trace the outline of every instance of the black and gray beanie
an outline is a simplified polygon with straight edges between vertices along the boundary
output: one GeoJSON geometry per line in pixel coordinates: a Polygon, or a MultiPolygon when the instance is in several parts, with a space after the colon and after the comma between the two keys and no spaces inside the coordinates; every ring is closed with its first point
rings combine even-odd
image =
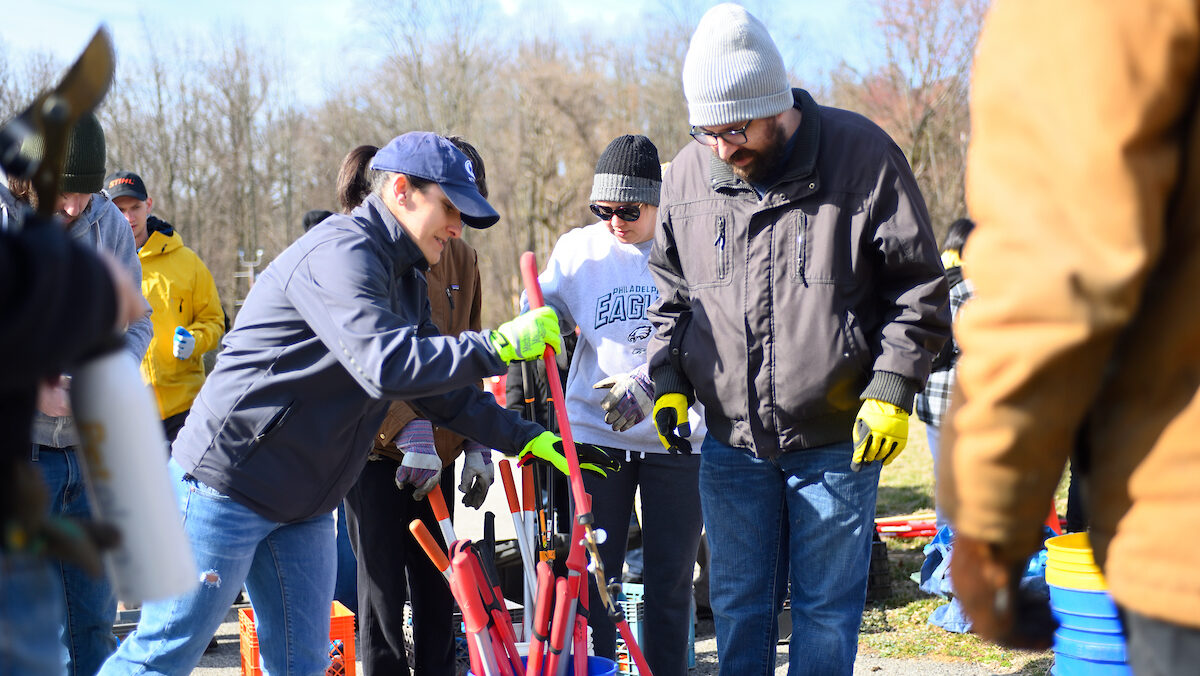
{"type": "Polygon", "coordinates": [[[621,203],[642,203],[655,206],[659,204],[662,176],[657,149],[647,137],[639,135],[624,135],[613,140],[601,155],[596,165],[592,191],[589,200],[593,202],[601,201],[621,203]]]}
{"type": "Polygon", "coordinates": [[[682,81],[689,112],[689,123],[694,126],[718,126],[774,116],[794,106],[794,100],[782,58],[765,25],[739,5],[725,3],[713,7],[705,13],[691,39],[682,70],[682,81]]]}
{"type": "MultiPolygon", "coordinates": [[[[94,113],[88,113],[78,120],[73,127],[67,143],[60,193],[98,193],[104,188],[106,147],[104,132],[98,119],[94,113]]],[[[28,137],[22,144],[21,153],[29,157],[40,159],[44,153],[44,143],[40,134],[35,134],[28,137]]]]}

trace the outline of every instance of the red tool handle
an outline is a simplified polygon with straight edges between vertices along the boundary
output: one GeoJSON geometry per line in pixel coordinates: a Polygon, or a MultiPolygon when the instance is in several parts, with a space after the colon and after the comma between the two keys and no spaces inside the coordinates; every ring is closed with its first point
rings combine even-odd
{"type": "Polygon", "coordinates": [[[453,576],[462,592],[463,599],[458,599],[464,622],[468,631],[475,632],[483,631],[486,627],[488,620],[488,615],[482,603],[479,584],[470,565],[470,556],[468,552],[456,546],[452,561],[453,576]]]}
{"type": "Polygon", "coordinates": [[[515,672],[516,676],[524,676],[524,669],[515,645],[515,636],[511,618],[508,613],[502,593],[497,582],[493,585],[483,567],[476,549],[470,548],[465,550],[469,554],[471,568],[477,582],[482,601],[492,620],[493,642],[498,645],[501,652],[497,657],[501,671],[508,673],[515,672]]]}
{"type": "MultiPolygon", "coordinates": [[[[553,350],[547,347],[543,356],[557,420],[569,471],[569,477],[577,515],[590,514],[590,499],[584,488],[578,457],[570,427],[565,406],[565,398],[553,350]]],[[[544,305],[544,300],[537,274],[537,265],[535,253],[527,251],[520,257],[520,265],[528,300],[531,308],[537,308],[544,305]]]]}
{"type": "Polygon", "coordinates": [[[498,463],[503,484],[509,508],[511,513],[516,514],[522,511],[518,502],[518,495],[511,466],[507,459],[501,459],[498,463]]]}
{"type": "Polygon", "coordinates": [[[537,591],[532,629],[532,635],[529,642],[528,673],[532,676],[540,675],[543,662],[553,598],[554,579],[550,564],[544,561],[537,564],[537,591]]]}
{"type": "Polygon", "coordinates": [[[480,660],[487,675],[503,673],[503,669],[497,662],[492,647],[493,637],[487,629],[489,615],[480,597],[481,590],[480,583],[473,572],[471,556],[467,547],[470,543],[462,539],[454,544],[451,560],[452,572],[452,588],[457,587],[455,595],[461,611],[468,636],[476,639],[480,649],[480,660]]]}
{"type": "Polygon", "coordinates": [[[450,575],[450,565],[449,560],[423,522],[418,519],[410,521],[409,529],[429,558],[449,581],[450,575]]]}
{"type": "MultiPolygon", "coordinates": [[[[465,624],[467,615],[466,610],[468,603],[468,598],[471,594],[475,594],[476,604],[478,604],[478,595],[472,590],[465,589],[461,579],[458,575],[452,574],[448,579],[453,596],[462,610],[465,624]]],[[[471,631],[468,624],[467,633],[467,641],[471,668],[471,672],[478,675],[485,674],[483,657],[476,637],[471,631]]]]}
{"type": "Polygon", "coordinates": [[[554,618],[551,629],[549,654],[546,660],[545,668],[542,673],[551,676],[556,676],[561,655],[566,642],[566,635],[568,628],[568,617],[572,600],[568,598],[569,593],[567,579],[559,578],[556,583],[554,618]]]}
{"type": "Polygon", "coordinates": [[[435,490],[430,491],[427,495],[427,499],[433,511],[435,517],[438,521],[449,520],[450,518],[447,506],[443,495],[440,490],[435,490]]]}

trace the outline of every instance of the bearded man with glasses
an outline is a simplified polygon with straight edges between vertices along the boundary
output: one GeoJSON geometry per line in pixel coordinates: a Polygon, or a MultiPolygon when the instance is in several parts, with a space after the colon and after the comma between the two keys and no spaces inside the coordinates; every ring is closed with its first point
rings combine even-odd
{"type": "Polygon", "coordinates": [[[914,397],[926,382],[932,358],[949,335],[948,291],[926,208],[904,154],[880,128],[858,114],[818,105],[805,90],[790,88],[782,59],[765,26],[740,6],[722,3],[706,12],[692,38],[682,71],[694,143],[680,151],[665,176],[650,267],[660,294],[650,313],[655,330],[649,345],[649,365],[655,391],[654,420],[665,443],[689,426],[688,404],[703,403],[708,432],[701,446],[699,484],[703,515],[711,549],[710,590],[721,675],[774,673],[776,620],[790,583],[792,626],[789,674],[852,674],[866,592],[880,468],[903,450],[914,397]]]}

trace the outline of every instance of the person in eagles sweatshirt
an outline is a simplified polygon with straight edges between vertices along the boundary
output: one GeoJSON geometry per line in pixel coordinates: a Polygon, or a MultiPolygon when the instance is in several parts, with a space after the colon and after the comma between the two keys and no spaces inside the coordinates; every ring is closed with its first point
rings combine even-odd
{"type": "MultiPolygon", "coordinates": [[[[589,206],[600,221],[568,232],[559,239],[539,279],[546,303],[561,319],[564,333],[580,331],[564,394],[574,439],[603,447],[624,460],[621,470],[606,476],[584,476],[597,528],[605,530],[608,538],[598,548],[607,577],[621,577],[635,492],[640,487],[644,554],[645,613],[644,650],[650,668],[657,676],[686,675],[692,578],[702,524],[698,486],[699,454],[669,452],[660,442],[652,422],[643,419],[653,400],[653,386],[648,376],[646,350],[653,329],[646,311],[659,294],[647,265],[653,240],[661,185],[661,171],[657,149],[646,136],[625,135],[612,140],[597,162],[589,206]]],[[[616,629],[601,605],[595,579],[591,579],[590,621],[597,656],[615,658],[616,629]]],[[[693,427],[689,441],[697,450],[706,430],[702,423],[693,427]]]]}

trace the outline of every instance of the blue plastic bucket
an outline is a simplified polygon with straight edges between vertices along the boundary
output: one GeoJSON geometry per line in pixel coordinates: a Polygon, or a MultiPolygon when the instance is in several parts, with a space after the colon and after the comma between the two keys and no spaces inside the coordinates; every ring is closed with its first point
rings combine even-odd
{"type": "Polygon", "coordinates": [[[1107,592],[1065,588],[1048,584],[1051,609],[1062,627],[1075,630],[1107,634],[1122,634],[1123,630],[1115,604],[1107,592]]]}
{"type": "Polygon", "coordinates": [[[1054,637],[1055,664],[1050,672],[1056,676],[1125,676],[1133,674],[1126,662],[1126,649],[1122,626],[1114,603],[1106,591],[1081,590],[1049,585],[1051,609],[1060,625],[1054,637]]]}
{"type": "MultiPolygon", "coordinates": [[[[587,659],[588,676],[615,676],[617,673],[617,666],[615,662],[606,658],[590,656],[587,659]]],[[[523,656],[521,658],[523,664],[527,662],[527,657],[523,656]]],[[[468,676],[478,676],[468,670],[468,676]]],[[[568,673],[574,673],[569,671],[568,673]]]]}
{"type": "Polygon", "coordinates": [[[1055,633],[1054,642],[1055,662],[1051,672],[1054,676],[1132,676],[1133,672],[1127,664],[1124,637],[1118,634],[1104,634],[1079,631],[1060,627],[1055,633]]]}

